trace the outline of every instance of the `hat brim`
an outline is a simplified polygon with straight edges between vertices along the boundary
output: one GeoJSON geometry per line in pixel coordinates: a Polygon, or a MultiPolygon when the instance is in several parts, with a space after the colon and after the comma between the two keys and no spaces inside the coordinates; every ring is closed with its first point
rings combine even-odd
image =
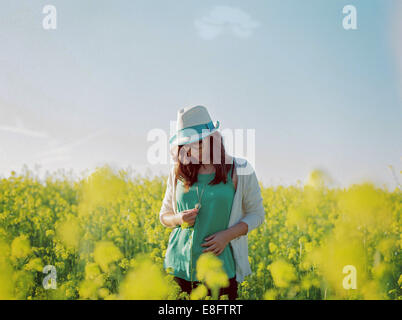
{"type": "Polygon", "coordinates": [[[209,131],[204,130],[202,133],[199,133],[191,134],[194,133],[194,130],[190,129],[186,132],[186,129],[183,130],[183,136],[178,137],[178,135],[176,134],[170,138],[170,142],[169,140],[171,146],[178,145],[183,145],[188,144],[204,139],[204,138],[209,136],[218,130],[220,125],[219,121],[216,121],[215,128],[209,131]]]}

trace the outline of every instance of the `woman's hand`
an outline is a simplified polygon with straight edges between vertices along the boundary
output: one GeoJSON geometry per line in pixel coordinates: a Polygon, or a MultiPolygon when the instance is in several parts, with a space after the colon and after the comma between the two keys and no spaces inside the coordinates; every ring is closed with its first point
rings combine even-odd
{"type": "Polygon", "coordinates": [[[222,253],[226,246],[231,240],[226,230],[224,230],[216,233],[204,239],[206,242],[200,245],[209,248],[204,249],[203,252],[207,252],[209,251],[213,252],[216,256],[220,255],[222,253]]]}
{"type": "Polygon", "coordinates": [[[196,208],[192,209],[186,210],[180,212],[178,215],[178,224],[183,226],[184,227],[193,226],[198,213],[198,209],[194,209],[196,208]]]}

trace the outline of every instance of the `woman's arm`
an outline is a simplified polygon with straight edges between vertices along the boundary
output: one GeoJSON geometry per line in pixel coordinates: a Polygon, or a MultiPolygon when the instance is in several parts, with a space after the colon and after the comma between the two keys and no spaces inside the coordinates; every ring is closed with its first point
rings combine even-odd
{"type": "Polygon", "coordinates": [[[173,228],[184,223],[185,223],[189,226],[193,226],[195,222],[196,217],[198,213],[198,209],[192,209],[186,210],[179,212],[180,213],[176,214],[173,212],[166,212],[161,214],[161,221],[165,226],[173,228]]]}
{"type": "Polygon", "coordinates": [[[160,212],[159,213],[159,219],[162,225],[166,227],[173,227],[174,219],[172,221],[171,215],[174,215],[174,211],[172,206],[173,180],[172,174],[172,170],[170,170],[169,175],[167,180],[167,184],[165,193],[160,212]],[[166,224],[165,222],[165,218],[162,218],[166,215],[167,215],[166,224]]]}
{"type": "Polygon", "coordinates": [[[164,212],[166,213],[162,213],[160,217],[160,220],[163,225],[167,227],[174,228],[178,225],[179,225],[178,216],[173,212],[164,212]]]}
{"type": "Polygon", "coordinates": [[[221,254],[229,242],[236,238],[247,234],[248,226],[245,222],[241,221],[227,229],[218,232],[204,239],[206,241],[201,246],[209,248],[204,249],[203,252],[212,251],[216,255],[221,254]]]}
{"type": "Polygon", "coordinates": [[[225,234],[227,235],[229,242],[236,238],[237,238],[248,233],[248,226],[246,222],[241,221],[236,224],[232,226],[225,230],[225,234]]]}
{"type": "Polygon", "coordinates": [[[244,222],[248,225],[248,229],[247,233],[261,225],[265,219],[265,211],[263,205],[263,199],[261,195],[261,191],[255,171],[253,169],[252,173],[245,176],[245,184],[243,188],[243,193],[242,204],[243,208],[244,216],[240,221],[244,222]]]}
{"type": "MultiPolygon", "coordinates": [[[[242,196],[243,208],[245,215],[238,223],[227,229],[227,233],[229,237],[230,241],[243,235],[247,235],[248,232],[257,227],[262,223],[265,218],[265,211],[263,205],[263,201],[259,184],[254,169],[250,167],[252,171],[249,175],[248,173],[246,180],[242,196]],[[248,226],[251,225],[251,228],[248,226]]],[[[236,170],[233,173],[233,182],[237,191],[238,180],[238,176],[236,170]]],[[[252,165],[246,164],[250,166],[252,165]]]]}

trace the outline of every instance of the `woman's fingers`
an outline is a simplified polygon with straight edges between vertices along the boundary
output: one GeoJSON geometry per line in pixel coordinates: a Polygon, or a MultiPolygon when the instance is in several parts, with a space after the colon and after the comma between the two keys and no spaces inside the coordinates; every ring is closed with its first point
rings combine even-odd
{"type": "Polygon", "coordinates": [[[195,220],[196,217],[198,212],[196,211],[198,210],[187,210],[182,212],[182,220],[186,222],[190,222],[191,220],[195,220]]]}
{"type": "Polygon", "coordinates": [[[189,210],[183,211],[183,217],[187,217],[196,216],[198,213],[198,209],[193,209],[189,210]]]}
{"type": "Polygon", "coordinates": [[[183,220],[187,222],[191,222],[195,221],[196,217],[196,215],[191,215],[193,216],[189,216],[183,217],[183,220]]]}
{"type": "Polygon", "coordinates": [[[203,240],[207,241],[211,240],[215,235],[214,234],[212,235],[207,237],[203,240]]]}
{"type": "Polygon", "coordinates": [[[217,248],[216,245],[217,244],[214,244],[212,245],[208,248],[203,250],[203,252],[213,251],[217,248]]]}
{"type": "Polygon", "coordinates": [[[206,242],[200,245],[204,247],[208,247],[214,244],[215,242],[212,238],[212,240],[206,242]]]}
{"type": "Polygon", "coordinates": [[[198,213],[198,209],[188,209],[190,210],[185,210],[181,212],[181,220],[190,226],[193,226],[195,222],[198,213]]]}

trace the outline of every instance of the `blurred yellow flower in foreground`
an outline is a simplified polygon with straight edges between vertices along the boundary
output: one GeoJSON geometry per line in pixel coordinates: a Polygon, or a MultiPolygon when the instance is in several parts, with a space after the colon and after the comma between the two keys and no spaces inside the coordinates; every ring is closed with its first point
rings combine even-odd
{"type": "Polygon", "coordinates": [[[104,207],[109,203],[126,194],[127,188],[127,184],[121,176],[113,171],[111,167],[105,166],[106,167],[99,168],[86,179],[82,186],[81,195],[82,199],[80,203],[79,210],[80,215],[85,215],[90,214],[91,210],[99,206],[104,207]]]}
{"type": "Polygon", "coordinates": [[[109,271],[109,264],[117,261],[124,257],[123,256],[118,247],[117,247],[112,243],[114,242],[106,241],[101,241],[97,243],[96,244],[94,252],[94,258],[96,263],[101,267],[102,271],[106,272],[109,271]]]}
{"type": "Polygon", "coordinates": [[[224,288],[229,286],[229,281],[227,275],[223,269],[223,265],[222,261],[211,252],[208,252],[201,254],[196,264],[197,278],[201,281],[205,282],[206,284],[211,290],[214,299],[218,299],[218,293],[220,288],[224,288]]]}
{"type": "Polygon", "coordinates": [[[163,274],[159,267],[152,263],[149,259],[140,257],[137,260],[134,267],[127,275],[120,287],[120,298],[127,300],[156,300],[167,299],[170,293],[177,290],[169,280],[167,276],[163,274]]]}
{"type": "Polygon", "coordinates": [[[11,256],[14,258],[24,258],[30,254],[31,252],[31,248],[30,243],[27,236],[26,235],[22,235],[14,239],[11,245],[11,256]]]}
{"type": "Polygon", "coordinates": [[[192,291],[190,295],[190,299],[193,300],[199,300],[203,299],[207,296],[208,292],[208,290],[206,286],[202,284],[200,284],[193,290],[192,291]]]}
{"type": "Polygon", "coordinates": [[[74,248],[78,248],[81,235],[81,230],[78,219],[74,217],[69,217],[68,219],[60,224],[56,227],[58,239],[65,245],[68,247],[74,248]]]}
{"type": "Polygon", "coordinates": [[[12,279],[12,275],[13,271],[10,265],[7,260],[7,256],[10,250],[8,245],[2,241],[0,241],[0,300],[7,300],[14,299],[13,295],[14,283],[12,279]]]}
{"type": "Polygon", "coordinates": [[[289,263],[283,260],[277,260],[271,264],[267,267],[269,271],[270,271],[274,281],[275,285],[280,288],[287,288],[290,284],[293,281],[297,279],[295,270],[293,266],[289,263]]]}

